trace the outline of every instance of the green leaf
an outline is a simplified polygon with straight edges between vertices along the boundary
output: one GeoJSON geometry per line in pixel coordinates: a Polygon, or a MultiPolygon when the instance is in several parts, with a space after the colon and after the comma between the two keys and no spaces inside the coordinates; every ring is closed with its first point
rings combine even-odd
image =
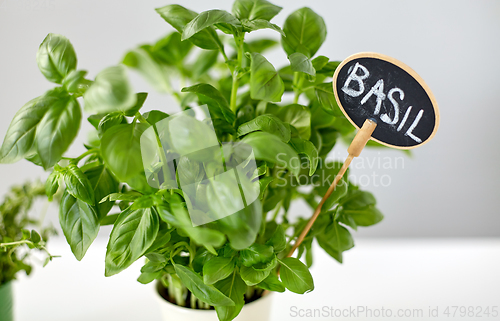
{"type": "Polygon", "coordinates": [[[315,58],[311,60],[312,64],[316,72],[320,71],[324,67],[326,66],[329,61],[329,58],[325,56],[318,56],[315,58]]]}
{"type": "Polygon", "coordinates": [[[36,244],[40,242],[42,239],[40,235],[37,231],[33,230],[31,230],[31,233],[30,238],[32,242],[36,244]]]}
{"type": "Polygon", "coordinates": [[[243,265],[249,267],[255,264],[260,263],[264,263],[268,262],[273,258],[274,254],[273,247],[268,245],[257,244],[253,244],[253,245],[245,249],[240,252],[240,258],[243,265]]]}
{"type": "Polygon", "coordinates": [[[228,123],[232,124],[235,120],[235,116],[229,105],[227,101],[217,89],[210,85],[203,83],[202,83],[188,87],[182,88],[181,92],[192,92],[204,97],[209,100],[202,101],[207,104],[211,113],[218,118],[225,119],[228,123]]]}
{"type": "Polygon", "coordinates": [[[311,114],[310,109],[306,107],[298,104],[292,104],[280,108],[277,116],[284,122],[289,124],[296,128],[301,138],[308,140],[311,134],[311,114]]]}
{"type": "Polygon", "coordinates": [[[267,245],[271,245],[276,253],[278,253],[284,250],[286,246],[286,240],[285,231],[283,227],[283,225],[278,225],[270,239],[266,242],[267,245]]]}
{"type": "Polygon", "coordinates": [[[254,19],[256,20],[247,21],[243,21],[242,24],[244,33],[245,32],[250,32],[262,29],[270,29],[279,32],[282,36],[286,36],[285,35],[282,29],[277,25],[269,22],[269,21],[262,19],[254,19]]]}
{"type": "Polygon", "coordinates": [[[153,125],[158,122],[168,117],[169,117],[169,115],[163,112],[157,110],[153,110],[143,114],[143,116],[147,121],[149,124],[153,125]]]}
{"type": "Polygon", "coordinates": [[[59,187],[60,172],[53,170],[47,179],[45,185],[45,190],[49,201],[53,201],[53,196],[57,191],[59,187]]]}
{"type": "MultiPolygon", "coordinates": [[[[166,21],[180,33],[182,34],[187,24],[195,18],[198,14],[179,5],[168,5],[161,8],[157,8],[156,11],[166,21]]],[[[195,45],[204,49],[210,49],[212,50],[222,48],[222,44],[213,27],[208,27],[193,35],[189,40],[195,45]]]]}
{"type": "Polygon", "coordinates": [[[142,134],[147,127],[147,125],[140,123],[136,124],[123,124],[115,126],[105,132],[101,140],[101,147],[102,155],[105,165],[116,175],[119,180],[123,181],[133,177],[143,171],[143,164],[141,155],[140,138],[142,134]]]}
{"type": "Polygon", "coordinates": [[[272,39],[255,39],[257,40],[249,41],[244,43],[244,47],[246,52],[256,52],[261,53],[272,48],[278,44],[278,42],[272,39]]]}
{"type": "Polygon", "coordinates": [[[87,87],[92,83],[84,78],[88,71],[80,70],[71,70],[65,77],[62,82],[63,87],[70,93],[78,93],[80,94],[85,92],[87,87]]]}
{"type": "Polygon", "coordinates": [[[206,285],[200,275],[196,273],[191,269],[182,265],[173,263],[173,265],[175,270],[183,285],[187,287],[193,294],[198,299],[213,306],[234,306],[235,302],[225,295],[215,287],[212,285],[206,285]]]}
{"type": "Polygon", "coordinates": [[[203,267],[203,280],[205,284],[213,284],[217,282],[226,278],[233,273],[235,266],[235,261],[231,258],[219,257],[215,257],[207,261],[203,267]]]}
{"type": "Polygon", "coordinates": [[[277,292],[281,292],[281,293],[285,291],[285,287],[282,283],[278,278],[275,273],[270,273],[268,277],[266,278],[261,282],[257,284],[257,286],[263,289],[270,291],[277,292]]]}
{"type": "Polygon", "coordinates": [[[294,148],[298,154],[303,154],[308,158],[309,162],[309,176],[312,176],[315,172],[318,166],[319,158],[318,151],[314,145],[311,141],[299,138],[292,138],[290,143],[294,148]]]}
{"type": "Polygon", "coordinates": [[[245,266],[241,266],[240,269],[241,276],[244,282],[249,286],[253,286],[259,283],[260,283],[270,275],[271,271],[269,270],[257,270],[250,266],[250,267],[245,266]]]}
{"type": "Polygon", "coordinates": [[[208,27],[221,23],[228,24],[234,27],[235,31],[241,29],[241,24],[239,20],[227,11],[215,9],[215,10],[204,11],[197,16],[186,25],[182,33],[182,41],[190,38],[194,35],[208,27]]]}
{"type": "Polygon", "coordinates": [[[263,160],[275,164],[279,166],[288,168],[292,173],[293,175],[297,176],[300,171],[299,155],[287,144],[282,142],[277,136],[264,132],[255,132],[249,134],[242,139],[242,143],[250,145],[252,148],[256,159],[263,160]]]}
{"type": "Polygon", "coordinates": [[[128,67],[133,69],[140,73],[150,84],[157,91],[163,93],[167,93],[171,91],[171,87],[169,77],[171,71],[168,67],[158,62],[153,55],[149,46],[142,46],[128,52],[123,58],[122,63],[128,67]]]}
{"type": "Polygon", "coordinates": [[[138,277],[137,281],[142,284],[148,284],[155,280],[160,278],[163,274],[165,272],[159,271],[157,272],[150,273],[146,272],[142,272],[140,276],[138,277]]]}
{"type": "Polygon", "coordinates": [[[150,51],[157,60],[163,63],[170,65],[175,65],[181,62],[188,56],[189,52],[192,47],[192,43],[188,41],[181,41],[181,34],[177,32],[174,32],[156,42],[150,51]]]}
{"type": "Polygon", "coordinates": [[[131,117],[135,115],[143,106],[147,98],[148,94],[149,93],[143,92],[136,94],[136,102],[135,106],[129,109],[125,112],[125,116],[131,117]]]}
{"type": "Polygon", "coordinates": [[[127,78],[125,68],[121,65],[109,67],[100,72],[96,77],[94,82],[87,90],[84,95],[85,107],[85,111],[96,114],[99,113],[106,113],[116,111],[120,111],[124,112],[133,107],[137,103],[137,98],[127,78]]]}
{"type": "Polygon", "coordinates": [[[284,286],[289,290],[295,293],[302,294],[312,291],[314,288],[314,284],[313,279],[306,265],[299,260],[291,257],[288,257],[278,261],[282,264],[281,265],[280,275],[284,286]]]}
{"type": "Polygon", "coordinates": [[[354,246],[354,244],[352,237],[348,230],[337,222],[333,221],[326,227],[322,234],[317,235],[317,239],[318,243],[328,254],[341,263],[343,262],[342,253],[343,252],[350,249],[354,246]]]}
{"type": "Polygon", "coordinates": [[[76,69],[77,63],[76,53],[72,45],[68,39],[61,35],[49,33],[41,44],[38,50],[36,59],[39,68],[42,73],[49,81],[60,84],[64,78],[68,75],[70,71],[76,69]]]}
{"type": "Polygon", "coordinates": [[[254,52],[249,55],[251,59],[250,89],[250,94],[252,99],[262,100],[274,102],[280,102],[285,88],[282,80],[271,63],[262,55],[254,52]]]}
{"type": "Polygon", "coordinates": [[[65,192],[61,200],[60,206],[59,219],[63,232],[70,247],[77,260],[81,260],[99,232],[99,222],[97,214],[92,206],[80,200],[73,197],[69,193],[65,192]]]}
{"type": "Polygon", "coordinates": [[[122,112],[113,112],[103,116],[99,122],[98,127],[98,133],[101,137],[103,135],[105,131],[112,127],[117,125],[122,124],[125,118],[122,112]]]}
{"type": "Polygon", "coordinates": [[[243,20],[250,20],[261,19],[269,21],[281,11],[282,7],[277,6],[265,0],[237,0],[233,3],[232,12],[238,19],[243,20]]]}
{"type": "Polygon", "coordinates": [[[273,115],[269,114],[264,114],[266,115],[261,115],[239,126],[237,133],[239,137],[240,137],[252,132],[259,131],[267,132],[277,136],[285,143],[289,141],[291,136],[290,129],[286,126],[283,123],[279,118],[273,115]]]}
{"type": "Polygon", "coordinates": [[[118,183],[109,171],[104,165],[99,165],[88,170],[84,173],[87,177],[91,185],[94,192],[95,207],[99,220],[103,219],[108,213],[111,209],[115,201],[107,201],[101,202],[102,199],[111,194],[118,192],[118,183]]]}
{"type": "MultiPolygon", "coordinates": [[[[322,166],[318,168],[314,175],[317,180],[313,181],[314,187],[314,192],[321,197],[325,195],[330,186],[333,182],[341,167],[342,167],[342,163],[336,162],[325,162],[322,166]]],[[[330,196],[325,202],[323,209],[326,210],[332,207],[341,198],[346,195],[348,188],[348,173],[346,173],[337,185],[335,189],[330,196]]]]}
{"type": "Polygon", "coordinates": [[[57,96],[51,94],[49,91],[48,93],[32,100],[25,104],[15,115],[8,129],[2,145],[0,149],[0,163],[14,163],[27,156],[31,153],[34,145],[36,129],[46,113],[52,105],[54,105],[58,100],[57,96]]]}
{"type": "Polygon", "coordinates": [[[113,227],[107,248],[105,263],[105,275],[110,276],[118,273],[124,270],[144,254],[153,243],[158,233],[159,227],[159,221],[158,214],[150,208],[146,209],[140,209],[132,210],[127,207],[119,216],[113,227]]]}
{"type": "Polygon", "coordinates": [[[81,118],[81,111],[78,103],[75,98],[66,94],[60,96],[58,100],[54,101],[38,125],[36,131],[36,149],[44,169],[48,169],[57,163],[73,141],[77,134],[80,126],[81,118]]]}
{"type": "Polygon", "coordinates": [[[339,116],[343,116],[342,112],[339,107],[337,103],[334,95],[332,82],[328,83],[323,83],[315,86],[315,90],[316,96],[324,111],[332,115],[339,116]]]}
{"type": "Polygon", "coordinates": [[[282,37],[282,45],[285,51],[289,56],[295,52],[299,52],[310,58],[316,53],[326,39],[327,30],[323,18],[310,9],[311,8],[304,7],[292,13],[286,20],[283,29],[287,37],[282,37]]]}
{"type": "Polygon", "coordinates": [[[316,75],[316,70],[315,70],[311,61],[308,57],[303,54],[299,52],[298,52],[291,54],[288,58],[290,61],[290,63],[292,71],[305,73],[309,75],[314,76],[316,75]]]}
{"type": "Polygon", "coordinates": [[[343,207],[340,211],[340,216],[347,216],[351,218],[357,226],[369,226],[374,225],[378,223],[383,220],[384,216],[376,207],[372,205],[368,205],[368,206],[356,209],[351,209],[343,207]]]}
{"type": "Polygon", "coordinates": [[[234,319],[240,312],[242,308],[245,303],[244,298],[244,294],[246,293],[247,287],[243,281],[238,273],[234,271],[231,276],[227,278],[216,283],[215,286],[218,289],[225,295],[231,299],[235,304],[234,306],[215,306],[218,318],[221,321],[230,321],[234,319]]]}
{"type": "Polygon", "coordinates": [[[94,191],[91,184],[86,175],[82,172],[80,168],[74,164],[69,164],[64,173],[64,180],[66,187],[67,192],[76,198],[90,205],[94,205],[94,191]]]}

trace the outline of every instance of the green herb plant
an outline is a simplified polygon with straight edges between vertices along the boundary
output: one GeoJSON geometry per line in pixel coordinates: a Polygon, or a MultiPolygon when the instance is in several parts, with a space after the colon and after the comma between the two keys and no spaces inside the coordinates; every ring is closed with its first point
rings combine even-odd
{"type": "Polygon", "coordinates": [[[29,216],[34,201],[45,197],[45,190],[44,185],[38,182],[34,182],[18,186],[12,187],[0,207],[0,286],[1,286],[15,279],[18,272],[23,271],[28,275],[32,272],[32,266],[30,256],[33,252],[29,250],[35,249],[44,252],[46,255],[44,266],[57,256],[51,255],[45,247],[49,236],[55,233],[54,229],[49,227],[43,228],[40,233],[33,229],[29,230],[28,227],[35,227],[40,228],[43,219],[35,219],[29,216]]]}
{"type": "MultiPolygon", "coordinates": [[[[56,87],[23,106],[10,125],[0,152],[1,163],[11,163],[25,158],[51,172],[45,185],[49,199],[60,189],[64,190],[60,205],[60,225],[76,259],[81,260],[103,225],[113,225],[105,260],[105,276],[117,274],[142,257],[148,258],[137,281],[145,284],[160,279],[160,292],[166,299],[179,305],[203,309],[215,308],[220,320],[233,320],[245,303],[261,296],[264,290],[282,292],[286,289],[301,295],[315,288],[309,268],[313,263],[312,244],[314,240],[335,260],[342,262],[343,252],[354,246],[350,230],[379,223],[383,217],[372,194],[361,190],[345,177],[324,206],[323,211],[299,248],[297,257],[287,257],[288,252],[312,213],[303,213],[304,218],[288,219],[292,201],[302,199],[314,209],[342,164],[326,159],[337,140],[352,137],[354,129],[340,111],[333,94],[332,77],[339,62],[316,54],[326,38],[327,32],[323,18],[307,7],[291,13],[282,28],[269,21],[283,9],[264,0],[235,0],[231,13],[223,10],[209,10],[199,14],[179,5],[169,5],[155,10],[175,31],[154,43],[142,45],[126,53],[121,64],[104,69],[92,81],[85,78],[86,72],[77,68],[76,54],[69,40],[60,35],[49,34],[41,44],[36,57],[39,69],[56,87]],[[153,166],[159,184],[156,189],[146,178],[141,155],[141,133],[170,115],[161,110],[142,111],[148,93],[135,93],[127,77],[127,69],[138,72],[159,92],[172,94],[182,110],[207,105],[219,142],[243,143],[252,147],[258,169],[248,177],[261,188],[259,198],[237,213],[200,226],[193,226],[187,210],[187,199],[180,188],[168,188],[167,177],[186,175],[199,180],[221,170],[186,156],[180,157],[173,174],[164,171],[168,156],[179,155],[176,149],[160,152],[158,166],[153,166]],[[82,115],[81,102],[97,135],[86,146],[87,151],[75,158],[62,157],[78,133],[82,115]],[[261,29],[271,29],[281,36],[281,45],[288,59],[278,71],[262,54],[280,43],[267,37],[246,41],[245,36],[261,29]]],[[[221,202],[229,203],[238,198],[239,191],[212,180],[210,184],[198,184],[195,203],[204,205],[206,213],[216,215],[221,202]]],[[[173,142],[177,147],[198,139],[196,134],[203,123],[194,121],[182,129],[186,139],[173,142]]],[[[159,148],[168,135],[156,131],[159,148]]],[[[238,157],[234,154],[228,154],[226,161],[238,157]]]]}

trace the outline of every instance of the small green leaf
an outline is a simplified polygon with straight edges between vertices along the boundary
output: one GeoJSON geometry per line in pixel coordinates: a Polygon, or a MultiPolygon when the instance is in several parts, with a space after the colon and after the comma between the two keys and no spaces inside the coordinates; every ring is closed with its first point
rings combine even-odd
{"type": "Polygon", "coordinates": [[[62,82],[63,87],[70,93],[84,93],[88,86],[92,83],[84,78],[88,71],[80,70],[73,70],[65,76],[62,82]]]}
{"type": "Polygon", "coordinates": [[[316,72],[311,61],[308,57],[303,54],[299,52],[298,52],[291,54],[288,58],[290,61],[290,63],[292,71],[305,73],[309,75],[314,76],[316,75],[316,72]]]}
{"type": "Polygon", "coordinates": [[[253,268],[254,267],[241,266],[240,269],[241,276],[244,282],[249,286],[253,286],[259,283],[260,283],[270,275],[271,271],[269,270],[260,270],[260,271],[253,268]]]}
{"type": "Polygon", "coordinates": [[[65,192],[63,196],[60,204],[59,219],[62,229],[67,241],[70,246],[73,253],[78,260],[81,260],[99,232],[99,223],[97,214],[92,206],[80,200],[73,197],[69,193],[65,192]]]}
{"type": "Polygon", "coordinates": [[[247,135],[240,141],[251,146],[253,150],[256,159],[266,161],[287,168],[296,176],[300,173],[300,168],[299,155],[287,144],[282,142],[277,136],[264,132],[254,132],[247,135]]]}
{"type": "Polygon", "coordinates": [[[354,244],[352,237],[348,230],[337,222],[333,221],[326,227],[322,234],[318,235],[317,238],[318,243],[328,254],[341,263],[343,260],[342,256],[342,252],[346,251],[352,248],[354,244]]]}
{"type": "Polygon", "coordinates": [[[314,288],[314,284],[313,279],[306,265],[299,260],[291,257],[287,257],[279,261],[281,265],[280,275],[284,286],[289,290],[295,293],[302,294],[312,291],[314,288]]]}
{"type": "Polygon", "coordinates": [[[262,29],[270,29],[279,32],[282,36],[286,36],[285,35],[283,31],[278,25],[270,23],[269,21],[262,19],[254,19],[256,20],[247,21],[243,21],[242,24],[244,33],[245,32],[250,32],[262,29]]]}
{"type": "Polygon", "coordinates": [[[316,96],[324,111],[332,115],[339,116],[343,116],[342,112],[339,107],[336,101],[333,91],[333,86],[331,82],[329,83],[323,83],[316,86],[315,89],[316,96]]]}
{"type": "Polygon", "coordinates": [[[49,33],[40,46],[38,50],[36,59],[39,68],[42,73],[49,81],[60,84],[64,78],[68,75],[70,71],[76,69],[77,63],[76,53],[72,45],[68,39],[61,35],[49,33]]]}
{"type": "Polygon", "coordinates": [[[125,118],[122,112],[113,112],[103,116],[99,122],[98,127],[98,132],[101,137],[103,135],[105,131],[114,126],[121,124],[125,118]]]}
{"type": "Polygon", "coordinates": [[[229,105],[227,101],[217,89],[210,85],[205,83],[201,83],[188,87],[182,88],[181,92],[192,92],[204,97],[210,101],[202,101],[207,104],[211,113],[218,118],[225,119],[228,123],[232,124],[235,120],[235,116],[229,105]]]}
{"type": "Polygon", "coordinates": [[[32,242],[36,244],[38,243],[42,240],[40,235],[37,231],[33,230],[31,230],[31,236],[30,238],[32,242]]]}
{"type": "Polygon", "coordinates": [[[234,319],[240,312],[242,308],[245,303],[244,299],[244,295],[247,289],[246,285],[243,281],[238,273],[234,271],[231,276],[227,278],[216,283],[215,286],[218,289],[225,295],[231,299],[235,304],[234,306],[215,306],[216,311],[218,317],[220,321],[230,321],[234,319]]]}
{"type": "Polygon", "coordinates": [[[185,27],[182,33],[182,41],[190,38],[194,35],[208,27],[221,23],[228,24],[232,26],[237,30],[241,29],[241,24],[239,20],[227,11],[215,9],[207,11],[201,13],[188,23],[185,27]]]}
{"type": "Polygon", "coordinates": [[[246,249],[245,249],[240,252],[240,258],[243,265],[249,267],[255,264],[268,262],[272,259],[274,254],[273,247],[268,245],[254,244],[246,249]]]}
{"type": "Polygon", "coordinates": [[[261,19],[269,21],[281,11],[282,7],[277,6],[265,0],[236,0],[233,5],[232,9],[232,13],[240,20],[250,20],[261,19]]]}
{"type": "Polygon", "coordinates": [[[91,185],[94,192],[95,208],[98,215],[99,220],[103,219],[108,213],[111,209],[115,201],[107,201],[101,202],[102,199],[111,194],[118,192],[118,186],[119,184],[107,168],[103,165],[99,165],[88,170],[86,170],[84,174],[86,175],[91,185]]]}
{"type": "Polygon", "coordinates": [[[309,176],[312,176],[315,172],[317,168],[319,162],[319,158],[318,151],[314,145],[311,141],[299,138],[292,138],[290,143],[294,148],[298,154],[303,154],[308,158],[310,167],[309,168],[309,176]]]}
{"type": "Polygon", "coordinates": [[[143,106],[147,98],[148,94],[149,93],[143,92],[139,93],[137,93],[136,96],[137,97],[135,106],[131,108],[125,112],[125,116],[131,117],[136,115],[136,114],[143,106]]]}
{"type": "Polygon", "coordinates": [[[206,262],[203,268],[203,280],[205,284],[213,284],[217,282],[226,278],[233,273],[235,265],[235,261],[231,258],[219,257],[214,257],[206,262]]]}
{"type": "Polygon", "coordinates": [[[342,208],[340,211],[341,218],[343,216],[347,216],[351,218],[357,226],[369,226],[374,225],[378,223],[383,220],[384,216],[376,207],[372,205],[367,206],[362,208],[354,209],[342,208]]]}
{"type": "Polygon", "coordinates": [[[270,273],[268,277],[266,278],[261,282],[256,285],[261,288],[269,291],[278,292],[283,292],[285,291],[285,287],[282,283],[278,278],[275,273],[270,273]]]}
{"type": "MultiPolygon", "coordinates": [[[[187,24],[195,18],[198,14],[195,12],[178,5],[168,5],[161,8],[157,8],[156,11],[166,21],[180,33],[182,34],[187,24]]],[[[222,44],[213,27],[208,27],[193,35],[190,40],[193,44],[201,48],[213,50],[223,48],[222,44]]]]}
{"type": "Polygon", "coordinates": [[[57,191],[59,187],[59,182],[60,174],[59,172],[54,170],[49,176],[46,181],[45,186],[46,195],[47,195],[49,201],[52,201],[53,197],[53,196],[57,191]]]}
{"type": "Polygon", "coordinates": [[[280,108],[277,116],[284,122],[289,124],[296,128],[301,138],[308,140],[311,134],[311,113],[308,107],[303,106],[298,104],[292,104],[280,108]]]}
{"type": "Polygon", "coordinates": [[[243,136],[249,133],[257,131],[263,131],[277,136],[284,142],[288,142],[291,136],[290,129],[286,126],[283,123],[279,118],[275,116],[270,114],[258,116],[247,122],[239,126],[237,132],[238,136],[243,136]]]}
{"type": "Polygon", "coordinates": [[[181,41],[181,34],[177,32],[174,32],[156,42],[153,47],[150,48],[150,51],[157,60],[168,65],[175,65],[181,62],[188,56],[189,52],[192,47],[192,43],[188,41],[181,41]]]}
{"type": "Polygon", "coordinates": [[[159,227],[159,221],[158,214],[150,208],[133,210],[127,207],[119,216],[113,227],[107,247],[105,263],[106,268],[105,275],[110,276],[118,273],[125,269],[143,255],[154,242],[158,233],[159,227]]]}
{"type": "Polygon", "coordinates": [[[318,56],[315,58],[311,60],[312,64],[316,72],[320,71],[324,67],[326,66],[329,61],[329,58],[325,56],[318,56]]]}
{"type": "Polygon", "coordinates": [[[270,239],[266,242],[267,245],[271,245],[276,253],[278,253],[284,250],[286,246],[287,242],[286,241],[285,231],[283,227],[283,225],[278,225],[270,239]]]}
{"type": "Polygon", "coordinates": [[[182,282],[182,284],[188,288],[198,299],[209,304],[213,306],[234,306],[235,302],[225,295],[215,287],[212,285],[206,285],[200,275],[196,273],[191,269],[182,265],[178,264],[173,264],[175,271],[182,282]]]}
{"type": "MultiPolygon", "coordinates": [[[[170,84],[170,75],[171,71],[169,67],[158,62],[153,55],[150,46],[142,46],[128,52],[124,57],[122,61],[124,65],[137,71],[145,78],[156,91],[164,93],[170,92],[171,85],[170,84]]],[[[130,107],[134,104],[130,104],[130,107]]]]}
{"type": "Polygon", "coordinates": [[[344,200],[342,204],[344,208],[351,209],[358,209],[363,208],[367,206],[374,205],[376,205],[376,200],[374,196],[370,192],[357,190],[350,194],[346,200],[344,200]]]}
{"type": "Polygon", "coordinates": [[[250,90],[250,94],[252,99],[262,100],[274,102],[280,102],[285,88],[282,80],[272,64],[263,56],[258,53],[251,53],[249,57],[251,58],[250,90]]]}
{"type": "Polygon", "coordinates": [[[117,66],[109,67],[100,72],[96,77],[94,82],[87,90],[84,95],[85,107],[85,111],[96,114],[116,111],[120,111],[124,112],[136,105],[137,99],[127,78],[125,68],[121,65],[117,66]]]}
{"type": "Polygon", "coordinates": [[[74,197],[87,203],[90,205],[94,205],[94,191],[90,182],[85,174],[74,164],[69,164],[64,173],[64,180],[66,187],[67,192],[74,197]]]}
{"type": "Polygon", "coordinates": [[[123,124],[115,126],[105,132],[101,140],[101,149],[103,159],[107,167],[116,175],[118,179],[123,181],[133,177],[143,171],[143,164],[141,155],[140,138],[142,134],[147,127],[147,125],[140,123],[136,124],[123,124]]]}
{"type": "Polygon", "coordinates": [[[326,39],[327,30],[323,18],[309,8],[305,7],[294,11],[286,20],[283,29],[287,37],[282,37],[282,45],[286,53],[290,55],[296,52],[299,52],[310,58],[316,53],[326,39]]]}

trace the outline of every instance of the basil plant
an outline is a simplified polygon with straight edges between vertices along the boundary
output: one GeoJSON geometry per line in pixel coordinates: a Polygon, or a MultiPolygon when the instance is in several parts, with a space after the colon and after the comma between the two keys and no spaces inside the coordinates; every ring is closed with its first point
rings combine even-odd
{"type": "Polygon", "coordinates": [[[103,225],[113,225],[105,260],[105,276],[117,274],[142,257],[147,257],[137,281],[147,283],[157,280],[160,294],[173,303],[200,309],[215,308],[220,320],[234,320],[244,304],[261,296],[266,291],[305,293],[315,289],[309,268],[313,263],[312,244],[314,240],[335,260],[342,262],[343,252],[354,246],[350,230],[379,223],[383,217],[372,194],[361,190],[345,177],[325,204],[322,212],[299,248],[296,257],[288,257],[288,253],[341,166],[326,157],[337,141],[352,138],[354,128],[343,115],[334,98],[332,77],[339,62],[316,54],[326,38],[327,32],[323,18],[307,7],[294,11],[281,27],[269,21],[283,9],[265,0],[236,0],[230,12],[223,10],[209,10],[199,14],[179,5],[169,5],[155,10],[175,31],[154,43],[142,45],[126,53],[120,64],[104,69],[92,80],[86,78],[86,71],[79,69],[74,48],[68,39],[61,35],[48,34],[36,54],[40,72],[56,87],[24,105],[14,117],[0,151],[1,163],[10,163],[25,159],[51,172],[45,184],[48,199],[61,190],[59,220],[66,239],[77,260],[82,259],[103,225]],[[141,74],[156,91],[170,94],[178,101],[179,114],[169,115],[160,109],[146,111],[147,93],[135,93],[126,75],[131,71],[141,74]],[[77,135],[82,119],[82,105],[88,121],[96,128],[93,137],[85,146],[86,151],[77,157],[63,156],[77,135]],[[244,39],[248,33],[259,33],[259,29],[272,29],[281,39],[281,46],[288,58],[278,70],[262,53],[279,46],[278,40],[265,38],[244,39]],[[300,199],[310,205],[311,211],[296,220],[288,217],[292,202],[300,199]]]}

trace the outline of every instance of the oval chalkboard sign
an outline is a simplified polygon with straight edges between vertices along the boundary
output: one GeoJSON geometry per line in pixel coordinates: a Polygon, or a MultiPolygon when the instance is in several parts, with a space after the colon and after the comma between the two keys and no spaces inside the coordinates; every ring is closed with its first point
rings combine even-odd
{"type": "Polygon", "coordinates": [[[372,139],[382,144],[399,149],[411,149],[426,143],[435,135],[439,124],[439,111],[435,99],[427,85],[411,68],[391,57],[375,53],[359,53],[349,57],[340,64],[334,73],[333,88],[337,102],[345,115],[355,127],[360,128],[366,120],[371,118],[377,120],[377,126],[372,135],[372,139]]]}

